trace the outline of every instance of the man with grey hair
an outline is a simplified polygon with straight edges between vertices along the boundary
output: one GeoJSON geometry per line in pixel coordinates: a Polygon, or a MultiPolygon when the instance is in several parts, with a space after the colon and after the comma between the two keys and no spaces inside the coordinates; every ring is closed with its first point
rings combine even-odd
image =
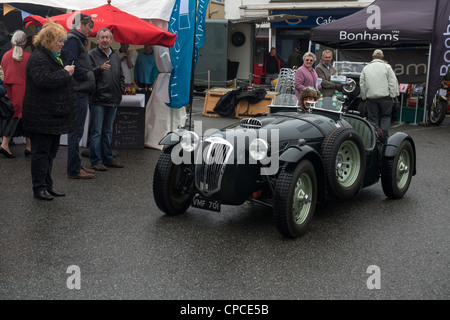
{"type": "Polygon", "coordinates": [[[366,101],[366,107],[368,120],[374,123],[382,129],[383,133],[387,136],[389,135],[390,124],[392,115],[393,101],[394,98],[399,95],[398,81],[393,70],[389,64],[383,60],[384,56],[383,51],[378,49],[373,52],[372,56],[373,60],[363,69],[360,78],[360,84],[362,99],[366,101]]]}
{"type": "Polygon", "coordinates": [[[315,69],[317,73],[318,77],[322,79],[322,84],[321,82],[322,89],[322,93],[324,97],[330,97],[334,94],[336,89],[342,87],[342,84],[334,83],[330,81],[332,75],[336,74],[336,69],[332,66],[333,58],[333,54],[331,50],[324,50],[322,53],[322,58],[321,62],[317,65],[315,69]]]}
{"type": "Polygon", "coordinates": [[[110,47],[113,40],[112,32],[107,28],[103,28],[98,31],[97,36],[98,47],[89,51],[89,56],[91,60],[96,80],[96,89],[93,95],[90,96],[90,104],[89,108],[91,116],[90,139],[90,146],[89,153],[91,164],[91,169],[98,171],[106,171],[107,167],[118,168],[122,168],[123,165],[114,159],[111,146],[113,126],[118,106],[120,105],[125,87],[125,80],[121,65],[120,56],[110,47]]]}

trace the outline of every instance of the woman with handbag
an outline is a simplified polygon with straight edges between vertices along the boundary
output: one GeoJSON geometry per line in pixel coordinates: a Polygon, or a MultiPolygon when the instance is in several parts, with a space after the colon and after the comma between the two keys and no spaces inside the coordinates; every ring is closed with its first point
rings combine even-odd
{"type": "Polygon", "coordinates": [[[28,131],[31,141],[31,173],[34,196],[41,200],[51,200],[55,197],[61,197],[66,195],[53,187],[52,175],[53,162],[59,149],[61,134],[72,132],[75,128],[74,96],[73,83],[74,65],[68,65],[64,66],[65,54],[62,50],[67,34],[66,30],[58,24],[49,20],[34,38],[33,43],[36,47],[29,59],[26,70],[26,90],[23,105],[23,128],[28,131]]]}
{"type": "Polygon", "coordinates": [[[22,106],[25,93],[26,79],[26,67],[30,54],[23,50],[27,44],[27,36],[24,31],[18,30],[13,35],[11,39],[12,49],[11,49],[5,53],[1,61],[1,66],[4,73],[4,83],[7,90],[7,94],[14,106],[15,111],[14,116],[10,119],[2,121],[1,129],[0,131],[3,138],[0,148],[0,152],[7,158],[13,158],[15,157],[10,150],[9,145],[12,137],[22,136],[26,136],[26,142],[25,155],[27,156],[31,154],[30,140],[27,134],[23,129],[22,124],[22,106]]]}

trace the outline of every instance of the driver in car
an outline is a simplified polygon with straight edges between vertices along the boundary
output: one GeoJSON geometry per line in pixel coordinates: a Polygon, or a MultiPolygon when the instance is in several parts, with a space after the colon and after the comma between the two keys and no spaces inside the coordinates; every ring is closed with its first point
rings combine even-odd
{"type": "Polygon", "coordinates": [[[311,87],[305,87],[301,92],[299,96],[299,111],[304,112],[308,111],[311,106],[314,106],[319,97],[319,93],[315,88],[311,87]]]}

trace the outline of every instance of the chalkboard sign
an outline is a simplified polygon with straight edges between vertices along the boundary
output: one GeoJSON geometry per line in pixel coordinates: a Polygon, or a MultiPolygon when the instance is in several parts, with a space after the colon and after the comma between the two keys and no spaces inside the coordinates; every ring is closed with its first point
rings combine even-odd
{"type": "Polygon", "coordinates": [[[116,117],[113,125],[112,148],[117,148],[140,149],[144,148],[145,120],[145,108],[139,107],[118,107],[116,117]]]}

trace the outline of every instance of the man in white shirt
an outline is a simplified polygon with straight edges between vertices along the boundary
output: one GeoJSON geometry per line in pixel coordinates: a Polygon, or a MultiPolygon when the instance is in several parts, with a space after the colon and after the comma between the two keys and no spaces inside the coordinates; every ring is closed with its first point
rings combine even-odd
{"type": "Polygon", "coordinates": [[[378,49],[373,52],[372,56],[373,60],[363,69],[360,79],[360,84],[362,99],[366,101],[366,108],[369,121],[373,122],[382,129],[383,133],[388,137],[392,115],[393,99],[400,94],[399,93],[398,82],[394,72],[390,65],[383,60],[384,56],[383,51],[378,49]]]}

